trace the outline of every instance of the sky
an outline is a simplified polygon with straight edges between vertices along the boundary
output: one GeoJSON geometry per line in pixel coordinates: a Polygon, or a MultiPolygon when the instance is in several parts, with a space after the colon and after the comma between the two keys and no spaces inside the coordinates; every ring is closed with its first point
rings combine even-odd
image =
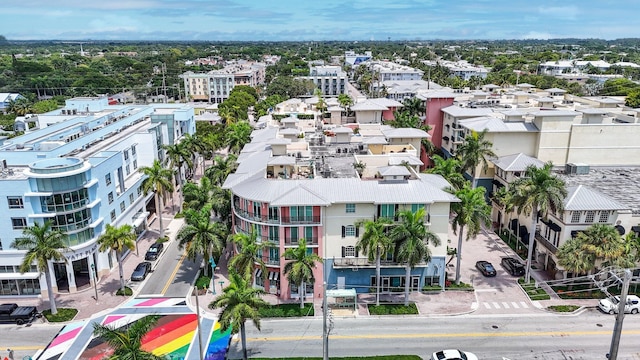
{"type": "Polygon", "coordinates": [[[0,15],[0,34],[11,40],[143,40],[232,41],[422,40],[479,39],[497,40],[506,39],[597,38],[606,39],[640,37],[640,0],[445,0],[177,0],[22,0],[18,1],[2,0],[0,15]]]}

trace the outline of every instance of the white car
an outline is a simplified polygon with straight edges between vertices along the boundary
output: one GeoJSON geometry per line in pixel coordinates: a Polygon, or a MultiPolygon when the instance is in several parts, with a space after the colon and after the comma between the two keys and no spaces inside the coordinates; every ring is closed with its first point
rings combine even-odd
{"type": "MultiPolygon", "coordinates": [[[[616,297],[602,299],[599,301],[598,306],[602,311],[609,314],[613,314],[618,313],[618,311],[620,300],[620,296],[614,296],[616,297]]],[[[640,310],[640,298],[635,295],[627,295],[627,302],[625,306],[625,313],[637,314],[640,310]]]]}
{"type": "Polygon", "coordinates": [[[477,356],[469,352],[465,352],[460,350],[452,349],[444,350],[433,353],[430,360],[478,360],[477,356]]]}

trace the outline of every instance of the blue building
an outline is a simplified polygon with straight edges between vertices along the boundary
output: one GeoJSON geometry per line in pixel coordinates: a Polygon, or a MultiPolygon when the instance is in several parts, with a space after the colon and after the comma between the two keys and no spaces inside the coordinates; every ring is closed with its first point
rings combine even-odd
{"type": "Polygon", "coordinates": [[[66,245],[72,250],[65,254],[67,262],[49,262],[49,268],[54,292],[76,292],[93,284],[89,269],[95,266],[99,278],[118,265],[115,253],[98,251],[97,240],[108,224],[115,226],[131,224],[139,236],[145,231],[149,222],[156,217],[154,196],[143,192],[141,186],[144,176],[138,168],[151,165],[155,159],[164,160],[163,145],[179,142],[183,134],[195,132],[194,112],[192,108],[183,104],[123,105],[108,105],[108,98],[99,98],[76,98],[68,100],[64,108],[32,118],[38,126],[21,136],[4,141],[0,146],[0,209],[5,216],[0,218],[0,227],[6,230],[0,238],[0,296],[46,296],[46,281],[33,265],[32,272],[21,274],[18,270],[26,251],[10,248],[12,242],[23,235],[23,228],[50,220],[53,226],[66,234],[66,245]]]}

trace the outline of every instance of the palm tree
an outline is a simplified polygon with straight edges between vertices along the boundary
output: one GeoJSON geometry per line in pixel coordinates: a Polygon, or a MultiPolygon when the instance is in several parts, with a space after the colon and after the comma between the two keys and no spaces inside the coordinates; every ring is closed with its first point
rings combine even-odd
{"type": "Polygon", "coordinates": [[[195,160],[194,164],[197,168],[199,159],[200,157],[202,160],[202,167],[204,172],[204,161],[206,153],[209,151],[209,148],[205,138],[196,134],[195,136],[186,132],[183,136],[181,143],[188,152],[195,155],[195,160]]]}
{"type": "Polygon", "coordinates": [[[547,217],[549,212],[556,213],[561,213],[563,208],[563,202],[567,194],[567,192],[564,181],[560,179],[551,173],[552,166],[552,162],[546,162],[541,169],[533,165],[528,166],[525,171],[524,176],[513,182],[509,188],[513,191],[512,200],[519,214],[524,214],[531,217],[531,222],[529,230],[529,242],[525,278],[527,284],[530,280],[530,274],[533,251],[533,247],[538,213],[541,213],[543,218],[547,217]]]}
{"type": "Polygon", "coordinates": [[[227,125],[227,130],[228,128],[225,144],[229,149],[230,153],[238,154],[246,144],[250,142],[251,138],[250,137],[252,129],[249,123],[245,121],[241,121],[227,125]]]}
{"type": "Polygon", "coordinates": [[[266,244],[258,240],[258,235],[252,230],[248,233],[240,232],[232,235],[231,239],[234,244],[235,242],[238,251],[231,259],[228,265],[234,269],[238,273],[248,277],[253,281],[253,272],[255,264],[258,264],[262,272],[263,279],[266,279],[267,274],[266,265],[263,260],[262,253],[266,244]]]}
{"type": "Polygon", "coordinates": [[[398,262],[405,263],[405,306],[409,306],[409,294],[411,283],[411,269],[418,264],[423,262],[428,263],[431,259],[431,252],[428,246],[430,242],[434,246],[440,246],[440,241],[439,237],[430,231],[425,224],[425,209],[421,208],[414,212],[410,210],[404,210],[399,212],[398,216],[400,223],[394,226],[391,231],[390,236],[395,242],[396,246],[396,258],[398,262]]]}
{"type": "Polygon", "coordinates": [[[63,252],[70,251],[65,242],[66,236],[62,231],[52,229],[52,221],[45,221],[42,226],[36,221],[33,226],[23,229],[23,233],[24,237],[18,238],[11,244],[11,247],[20,250],[26,249],[27,251],[20,266],[20,273],[30,272],[32,264],[36,264],[39,273],[44,273],[51,310],[51,314],[57,314],[57,309],[51,283],[51,276],[48,264],[49,260],[59,261],[63,260],[67,262],[63,252]]]}
{"type": "Polygon", "coordinates": [[[172,177],[172,171],[164,168],[159,160],[155,159],[151,167],[140,167],[139,171],[148,177],[142,182],[142,187],[145,193],[153,191],[155,192],[156,213],[159,219],[160,231],[160,237],[164,237],[164,230],[162,216],[162,210],[164,207],[163,201],[165,192],[173,192],[173,185],[171,181],[172,177]]]}
{"type": "Polygon", "coordinates": [[[426,110],[425,101],[415,97],[411,98],[408,98],[403,101],[404,109],[411,115],[421,116],[425,114],[426,110]]]}
{"type": "Polygon", "coordinates": [[[460,268],[462,253],[462,246],[463,234],[466,226],[466,240],[476,236],[480,231],[483,225],[488,226],[491,222],[491,207],[485,202],[485,187],[471,189],[468,184],[461,189],[454,192],[455,196],[461,201],[451,203],[451,209],[455,214],[452,224],[454,234],[458,233],[457,261],[456,264],[456,284],[460,283],[460,268]]]}
{"type": "Polygon", "coordinates": [[[159,318],[158,316],[146,316],[142,318],[122,329],[111,326],[107,326],[96,323],[93,324],[93,332],[94,336],[101,338],[112,348],[113,353],[105,358],[111,360],[157,360],[166,359],[166,357],[155,355],[148,351],[142,349],[142,340],[156,324],[159,318]]]}
{"type": "Polygon", "coordinates": [[[213,188],[211,201],[213,214],[218,217],[220,221],[226,224],[230,227],[231,223],[231,194],[230,190],[222,188],[218,186],[214,186],[213,188]]]}
{"type": "Polygon", "coordinates": [[[236,161],[238,156],[234,154],[230,154],[225,157],[219,155],[215,157],[212,165],[206,169],[205,174],[211,181],[213,185],[222,186],[228,175],[235,171],[237,165],[236,161]]]}
{"type": "MultiPolygon", "coordinates": [[[[180,189],[183,181],[182,176],[182,171],[185,164],[190,168],[194,167],[192,159],[193,155],[191,152],[183,142],[180,142],[172,145],[165,145],[162,147],[166,150],[167,159],[169,160],[169,164],[173,170],[173,175],[176,188],[180,189]]],[[[178,202],[179,208],[181,205],[180,198],[178,202]]]]}
{"type": "Polygon", "coordinates": [[[583,251],[591,253],[598,259],[603,260],[605,266],[613,264],[619,259],[623,257],[625,253],[625,248],[624,243],[617,229],[611,225],[605,224],[594,224],[585,230],[578,233],[576,237],[583,245],[583,251]]]}
{"type": "Polygon", "coordinates": [[[263,290],[252,287],[251,277],[242,276],[230,268],[229,277],[229,284],[215,300],[208,305],[210,309],[223,308],[218,318],[222,331],[226,331],[231,326],[233,334],[240,332],[243,352],[243,359],[248,360],[246,341],[245,322],[251,320],[256,328],[260,331],[260,318],[259,309],[269,305],[259,297],[264,294],[263,290]]]}
{"type": "Polygon", "coordinates": [[[192,182],[188,182],[184,185],[183,190],[183,200],[184,202],[183,207],[186,209],[201,209],[206,205],[211,203],[213,187],[211,181],[208,177],[202,177],[199,184],[192,182]]]}
{"type": "Polygon", "coordinates": [[[115,251],[117,260],[118,261],[121,290],[124,291],[125,286],[123,266],[123,255],[125,249],[134,250],[136,247],[136,239],[137,237],[131,225],[127,224],[117,227],[112,226],[111,224],[107,224],[104,233],[98,238],[97,242],[99,246],[99,251],[103,252],[109,249],[115,251]]]}
{"type": "Polygon", "coordinates": [[[596,259],[594,254],[589,252],[584,251],[582,240],[576,237],[568,240],[558,248],[556,255],[558,259],[558,264],[563,267],[569,272],[573,273],[576,276],[590,271],[594,268],[596,259]]]}
{"type": "Polygon", "coordinates": [[[304,308],[305,284],[313,279],[313,270],[318,262],[322,262],[322,260],[317,254],[307,252],[306,239],[300,239],[297,248],[288,248],[282,256],[286,260],[290,260],[285,265],[283,271],[290,283],[299,284],[300,308],[304,308]]]}
{"type": "Polygon", "coordinates": [[[461,161],[463,170],[472,172],[470,174],[472,178],[472,188],[476,188],[476,171],[478,166],[482,164],[482,170],[486,171],[488,167],[488,162],[490,158],[494,158],[498,156],[492,150],[493,143],[485,139],[487,133],[487,129],[480,132],[472,131],[471,134],[466,136],[463,143],[457,148],[456,152],[458,157],[461,161]]]}
{"type": "MultiPolygon", "coordinates": [[[[211,221],[210,205],[198,210],[190,209],[185,211],[185,218],[186,226],[181,229],[177,234],[176,238],[179,243],[180,249],[186,248],[186,253],[188,258],[194,261],[201,255],[207,260],[212,257],[219,258],[225,246],[225,241],[228,235],[226,226],[218,222],[211,221]]],[[[205,266],[205,275],[210,276],[210,266],[205,266]]]]}
{"type": "Polygon", "coordinates": [[[634,232],[630,232],[624,237],[625,251],[626,253],[632,255],[634,261],[640,261],[640,237],[634,232]]]}
{"type": "Polygon", "coordinates": [[[438,155],[433,155],[432,159],[434,163],[434,167],[428,170],[427,169],[427,173],[436,174],[440,175],[451,184],[452,188],[455,190],[461,189],[467,181],[462,174],[462,165],[459,159],[452,157],[445,159],[438,155]]]}
{"type": "Polygon", "coordinates": [[[507,214],[511,214],[514,208],[514,205],[512,201],[512,192],[505,187],[501,187],[495,191],[491,196],[491,197],[496,203],[499,207],[504,213],[502,214],[502,218],[498,219],[500,226],[499,232],[502,232],[502,228],[504,224],[504,216],[507,214]]]}
{"type": "Polygon", "coordinates": [[[376,306],[379,306],[380,282],[380,277],[381,257],[391,250],[392,242],[388,234],[389,227],[392,223],[390,220],[384,217],[380,217],[374,220],[367,220],[355,222],[357,227],[364,226],[364,231],[362,236],[358,241],[356,245],[356,249],[363,252],[368,255],[368,260],[376,262],[376,306]]]}
{"type": "Polygon", "coordinates": [[[353,99],[347,94],[339,94],[337,99],[339,103],[346,111],[348,116],[350,108],[350,107],[353,103],[353,99]]]}

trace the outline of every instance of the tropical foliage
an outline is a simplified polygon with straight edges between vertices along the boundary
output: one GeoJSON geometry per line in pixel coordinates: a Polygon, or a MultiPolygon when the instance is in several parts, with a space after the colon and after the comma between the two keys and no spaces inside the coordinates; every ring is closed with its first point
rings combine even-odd
{"type": "Polygon", "coordinates": [[[155,355],[153,353],[142,348],[143,339],[155,326],[159,318],[158,316],[146,316],[123,328],[116,328],[115,326],[103,325],[96,323],[93,324],[93,334],[106,342],[111,347],[111,353],[104,359],[113,360],[163,360],[167,358],[155,355]]]}
{"type": "Polygon", "coordinates": [[[290,283],[298,284],[298,292],[300,300],[300,307],[304,308],[305,284],[313,280],[313,270],[316,266],[316,263],[322,262],[322,260],[319,256],[312,252],[307,247],[305,239],[300,239],[296,248],[288,248],[282,256],[286,262],[283,271],[290,283]]]}
{"type": "Polygon", "coordinates": [[[123,264],[123,258],[125,249],[134,250],[136,247],[136,238],[137,238],[132,226],[127,224],[117,227],[112,226],[111,224],[107,224],[105,228],[105,232],[98,238],[97,243],[99,246],[99,251],[103,252],[107,250],[112,250],[116,252],[116,257],[118,262],[120,282],[120,288],[123,292],[125,287],[123,264]]]}

